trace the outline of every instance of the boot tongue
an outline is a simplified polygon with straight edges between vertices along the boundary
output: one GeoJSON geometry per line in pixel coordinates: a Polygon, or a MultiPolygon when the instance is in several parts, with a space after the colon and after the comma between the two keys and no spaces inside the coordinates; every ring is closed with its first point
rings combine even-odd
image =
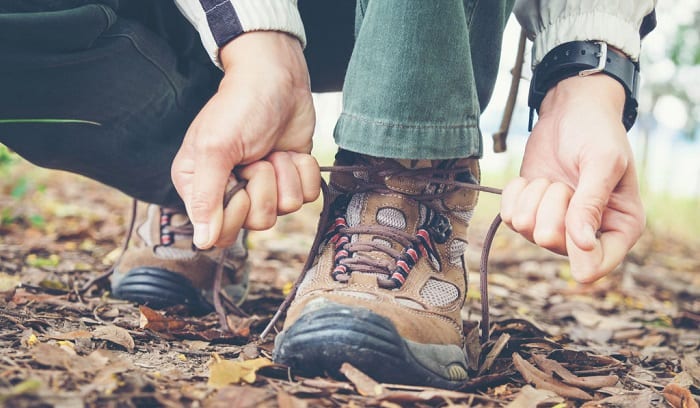
{"type": "Polygon", "coordinates": [[[371,170],[365,171],[356,171],[352,173],[336,173],[331,175],[331,185],[335,185],[341,189],[351,191],[363,184],[369,182],[376,184],[384,185],[389,189],[402,194],[415,195],[423,193],[430,183],[409,175],[386,175],[382,173],[395,171],[434,168],[443,161],[400,159],[378,158],[359,154],[343,150],[340,150],[336,156],[335,165],[343,165],[366,166],[371,170]]]}
{"type": "MultiPolygon", "coordinates": [[[[388,176],[384,178],[384,182],[389,189],[406,194],[420,194],[427,188],[429,183],[425,181],[420,181],[410,176],[400,176],[388,176]]],[[[401,159],[397,160],[391,160],[406,169],[415,169],[434,168],[434,162],[430,160],[416,160],[401,159]]]]}

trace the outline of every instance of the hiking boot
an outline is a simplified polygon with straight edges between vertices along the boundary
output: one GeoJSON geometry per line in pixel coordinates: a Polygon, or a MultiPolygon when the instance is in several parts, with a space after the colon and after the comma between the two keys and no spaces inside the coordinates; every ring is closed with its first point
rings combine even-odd
{"type": "Polygon", "coordinates": [[[348,362],[378,381],[452,388],[460,386],[468,377],[462,321],[460,315],[467,289],[467,270],[463,255],[467,244],[466,233],[478,195],[477,191],[449,184],[451,179],[477,185],[479,178],[478,159],[423,161],[378,159],[342,151],[336,157],[336,165],[352,166],[332,173],[327,197],[330,207],[325,211],[321,244],[311,267],[306,273],[289,308],[283,330],[276,338],[273,358],[276,362],[291,366],[297,373],[310,376],[337,373],[342,363],[348,362]]]}
{"type": "Polygon", "coordinates": [[[136,230],[137,243],[127,249],[111,277],[111,284],[114,297],[147,305],[154,308],[164,308],[176,305],[185,305],[192,313],[205,313],[212,310],[212,292],[216,268],[222,252],[225,252],[225,267],[221,286],[223,294],[237,305],[243,302],[247,294],[249,285],[249,266],[247,262],[247,250],[245,242],[245,231],[241,232],[236,243],[228,248],[201,251],[196,249],[192,242],[193,232],[192,225],[185,212],[148,204],[146,219],[136,230]]]}

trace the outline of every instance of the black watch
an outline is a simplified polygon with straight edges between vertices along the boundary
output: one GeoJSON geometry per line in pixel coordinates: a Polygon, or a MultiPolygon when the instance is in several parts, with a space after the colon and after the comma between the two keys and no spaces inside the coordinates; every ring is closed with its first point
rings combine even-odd
{"type": "Polygon", "coordinates": [[[535,68],[530,85],[528,103],[530,110],[529,130],[532,131],[534,110],[538,111],[547,91],[562,80],[576,75],[585,76],[597,73],[604,73],[617,80],[624,87],[626,98],[622,121],[628,132],[636,120],[638,104],[637,99],[639,83],[639,65],[628,58],[615,52],[608,52],[607,44],[603,42],[581,41],[575,41],[562,44],[550,51],[535,68]]]}

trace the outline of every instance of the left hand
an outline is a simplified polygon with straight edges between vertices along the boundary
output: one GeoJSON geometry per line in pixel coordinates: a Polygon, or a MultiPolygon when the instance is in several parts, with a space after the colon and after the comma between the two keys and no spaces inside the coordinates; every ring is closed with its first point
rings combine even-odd
{"type": "Polygon", "coordinates": [[[645,215],[641,200],[633,156],[621,118],[625,100],[624,90],[618,82],[603,73],[586,77],[572,77],[561,81],[547,93],[541,105],[539,119],[531,134],[527,143],[519,177],[508,183],[503,192],[501,210],[503,221],[514,230],[541,247],[569,256],[572,276],[581,283],[592,282],[606,275],[617,266],[640,237],[645,225],[645,215]]]}

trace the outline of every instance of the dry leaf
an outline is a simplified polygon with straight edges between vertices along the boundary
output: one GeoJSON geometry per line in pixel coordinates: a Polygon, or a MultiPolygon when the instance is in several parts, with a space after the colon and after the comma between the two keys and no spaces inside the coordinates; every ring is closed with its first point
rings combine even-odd
{"type": "Polygon", "coordinates": [[[474,371],[478,370],[479,366],[479,361],[481,354],[482,350],[482,346],[480,340],[480,327],[476,324],[472,329],[467,332],[466,340],[465,340],[468,365],[470,370],[474,371]]]}
{"type": "Polygon", "coordinates": [[[666,386],[663,391],[663,395],[667,402],[674,408],[699,408],[698,405],[693,396],[687,388],[684,388],[676,384],[672,383],[666,386]]]}
{"type": "Polygon", "coordinates": [[[278,393],[277,397],[277,401],[279,408],[305,408],[308,406],[307,402],[301,399],[294,397],[287,393],[282,391],[278,393]]]}
{"type": "Polygon", "coordinates": [[[373,379],[349,363],[345,362],[342,365],[339,371],[354,384],[359,394],[363,396],[381,396],[385,391],[381,385],[373,379]]]}
{"type": "Polygon", "coordinates": [[[590,401],[582,405],[581,408],[598,408],[605,407],[628,408],[638,408],[655,406],[651,403],[654,396],[654,391],[650,390],[624,391],[624,393],[618,395],[614,395],[600,400],[590,401]]]}
{"type": "Polygon", "coordinates": [[[692,377],[695,385],[696,386],[700,387],[700,365],[694,355],[686,355],[681,361],[681,365],[682,369],[692,377]]]}
{"type": "Polygon", "coordinates": [[[187,324],[183,321],[178,319],[168,318],[162,314],[146,306],[142,305],[139,308],[140,314],[139,327],[143,329],[149,329],[158,332],[170,333],[169,332],[183,329],[187,324]]]}
{"type": "Polygon", "coordinates": [[[67,333],[54,332],[47,334],[47,337],[57,340],[73,340],[81,338],[92,338],[92,334],[86,330],[74,330],[76,331],[66,332],[67,333]]]}
{"type": "Polygon", "coordinates": [[[66,368],[74,357],[64,350],[57,346],[41,343],[32,348],[33,357],[36,362],[42,365],[55,368],[66,368]]]}
{"type": "Polygon", "coordinates": [[[546,401],[549,402],[561,402],[564,400],[554,392],[549,390],[544,390],[536,389],[529,385],[525,385],[518,393],[515,399],[508,404],[505,408],[536,408],[541,403],[546,401]]]}
{"type": "Polygon", "coordinates": [[[595,390],[604,387],[611,387],[615,385],[619,379],[616,375],[579,377],[575,375],[559,363],[539,355],[532,355],[533,359],[539,368],[543,370],[546,374],[551,375],[555,374],[562,379],[563,383],[577,387],[584,388],[591,390],[595,390]]]}
{"type": "Polygon", "coordinates": [[[562,397],[571,398],[582,400],[591,400],[592,396],[581,389],[565,384],[544,373],[525,360],[517,353],[513,353],[513,364],[527,382],[533,384],[538,388],[549,390],[555,392],[562,397]]]}
{"type": "Polygon", "coordinates": [[[204,408],[233,408],[264,407],[275,406],[270,403],[274,400],[274,392],[266,389],[247,386],[227,386],[220,389],[206,400],[203,405],[204,408]]]}
{"type": "Polygon", "coordinates": [[[210,376],[208,381],[208,385],[214,388],[221,388],[230,384],[238,384],[242,382],[250,383],[254,383],[257,378],[255,374],[258,369],[274,364],[269,359],[261,357],[256,359],[242,361],[224,360],[220,360],[212,362],[209,367],[210,371],[210,376]]]}
{"type": "Polygon", "coordinates": [[[503,333],[498,339],[486,357],[484,362],[481,368],[479,369],[478,376],[480,376],[485,373],[490,369],[493,364],[495,360],[507,344],[511,337],[508,333],[503,333]]]}
{"type": "Polygon", "coordinates": [[[127,349],[130,353],[134,351],[135,345],[134,341],[128,331],[120,327],[112,325],[107,326],[101,326],[95,329],[92,334],[93,338],[105,340],[121,346],[127,349]]]}

